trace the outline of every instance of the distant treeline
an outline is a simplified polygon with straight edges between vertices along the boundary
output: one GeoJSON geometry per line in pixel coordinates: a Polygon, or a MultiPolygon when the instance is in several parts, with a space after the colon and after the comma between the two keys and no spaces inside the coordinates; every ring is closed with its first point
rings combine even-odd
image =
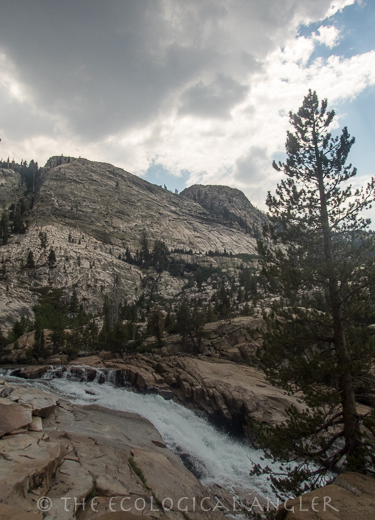
{"type": "Polygon", "coordinates": [[[13,159],[11,162],[9,158],[5,161],[1,160],[0,163],[0,167],[6,169],[11,169],[20,174],[21,178],[21,186],[26,186],[26,191],[30,192],[34,192],[38,174],[39,172],[39,167],[37,162],[32,159],[28,164],[26,160],[25,161],[21,160],[21,163],[16,163],[13,159]]]}

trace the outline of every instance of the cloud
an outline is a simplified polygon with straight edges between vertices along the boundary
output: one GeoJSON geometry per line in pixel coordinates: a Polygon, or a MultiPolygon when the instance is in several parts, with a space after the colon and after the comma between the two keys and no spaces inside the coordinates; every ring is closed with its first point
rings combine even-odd
{"type": "Polygon", "coordinates": [[[230,183],[245,190],[255,190],[260,204],[264,197],[264,189],[277,178],[270,164],[274,153],[283,151],[289,110],[296,110],[310,86],[333,102],[350,98],[375,83],[375,54],[371,52],[345,59],[338,56],[310,61],[319,43],[332,48],[340,35],[329,17],[355,0],[292,0],[259,2],[255,0],[145,0],[137,2],[126,0],[79,0],[25,2],[3,2],[0,23],[0,94],[2,155],[10,154],[18,160],[32,157],[42,163],[52,154],[75,155],[117,164],[134,173],[144,175],[150,165],[157,163],[176,176],[188,171],[188,183],[230,183]],[[311,37],[297,37],[300,24],[323,23],[311,37]]]}
{"type": "Polygon", "coordinates": [[[265,163],[269,162],[269,157],[265,148],[258,146],[251,146],[248,150],[245,155],[240,156],[235,163],[234,178],[245,184],[257,184],[262,183],[262,179],[265,169],[265,163]]]}
{"type": "Polygon", "coordinates": [[[317,32],[312,34],[313,38],[321,44],[325,45],[331,49],[336,46],[339,42],[340,32],[336,27],[332,26],[320,26],[317,32]]]}
{"type": "Polygon", "coordinates": [[[220,118],[227,118],[230,114],[230,110],[244,99],[250,87],[241,84],[233,79],[223,74],[218,74],[213,82],[205,85],[201,80],[184,91],[181,96],[181,105],[178,112],[182,115],[189,114],[199,117],[220,118]]]}

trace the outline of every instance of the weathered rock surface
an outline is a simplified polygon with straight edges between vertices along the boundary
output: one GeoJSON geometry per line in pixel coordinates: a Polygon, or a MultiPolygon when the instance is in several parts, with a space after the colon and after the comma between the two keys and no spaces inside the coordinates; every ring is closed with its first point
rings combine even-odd
{"type": "Polygon", "coordinates": [[[17,368],[12,371],[12,375],[26,379],[38,379],[42,377],[47,372],[50,367],[47,365],[41,365],[37,366],[30,366],[19,368],[17,368]]]}
{"type": "Polygon", "coordinates": [[[10,163],[9,168],[0,168],[0,206],[1,210],[15,202],[22,193],[22,189],[20,185],[21,178],[19,174],[12,169],[10,163]]]}
{"type": "Polygon", "coordinates": [[[31,406],[26,406],[13,402],[6,398],[0,398],[0,437],[4,436],[5,434],[13,432],[13,431],[21,428],[26,427],[32,422],[32,410],[31,406]]]}
{"type": "Polygon", "coordinates": [[[253,226],[257,229],[266,221],[265,215],[254,207],[244,194],[240,190],[226,186],[214,185],[207,186],[201,185],[194,185],[182,190],[181,195],[190,199],[199,204],[211,213],[226,221],[231,221],[234,225],[236,224],[240,227],[249,231],[253,231],[253,226]]]}
{"type": "Polygon", "coordinates": [[[230,428],[240,432],[246,423],[246,417],[272,424],[279,423],[286,419],[285,409],[292,404],[300,408],[304,405],[298,396],[290,396],[282,390],[269,384],[261,371],[256,368],[216,358],[181,356],[164,357],[160,356],[129,355],[122,359],[104,360],[97,355],[72,361],[70,367],[61,367],[62,373],[68,371],[78,375],[78,380],[96,380],[101,383],[111,374],[111,381],[120,386],[127,384],[142,392],[158,393],[167,399],[173,398],[177,401],[197,411],[203,411],[215,422],[223,423],[230,428]],[[76,365],[79,360],[81,366],[76,365]]]}
{"type": "MultiPolygon", "coordinates": [[[[33,213],[39,224],[49,224],[53,222],[77,228],[103,242],[121,245],[125,243],[134,247],[139,248],[139,230],[145,228],[153,238],[161,238],[171,247],[206,251],[207,249],[222,250],[225,244],[228,251],[239,252],[250,252],[254,247],[254,242],[242,232],[233,232],[227,219],[225,224],[218,222],[212,214],[186,197],[179,196],[109,164],[71,158],[69,162],[56,166],[52,158],[43,170],[40,185],[34,202],[33,213]]],[[[253,208],[253,215],[262,213],[253,208]]]]}
{"type": "Polygon", "coordinates": [[[42,418],[46,418],[53,412],[56,406],[58,400],[56,396],[47,393],[37,389],[33,389],[31,393],[29,388],[19,386],[19,387],[14,388],[13,393],[9,396],[9,400],[19,403],[23,405],[28,405],[31,407],[33,416],[37,416],[42,418]]]}
{"type": "MultiPolygon", "coordinates": [[[[191,250],[191,256],[173,252],[174,258],[220,269],[237,268],[244,261],[234,257],[206,257],[207,250],[237,254],[242,253],[249,255],[255,254],[255,238],[231,218],[213,212],[185,196],[177,195],[111,165],[81,159],[54,157],[48,161],[39,178],[31,206],[26,216],[29,226],[26,234],[12,235],[2,249],[5,271],[0,280],[0,292],[6,296],[0,302],[0,325],[8,327],[23,314],[32,317],[32,308],[37,302],[36,290],[46,286],[62,289],[66,301],[75,287],[81,303],[87,312],[97,312],[102,309],[104,295],[108,293],[113,284],[114,275],[119,275],[120,283],[118,291],[122,298],[133,301],[145,287],[151,287],[170,300],[180,293],[185,281],[168,273],[146,272],[123,261],[127,246],[134,253],[140,246],[141,231],[146,229],[152,241],[162,238],[170,249],[191,250]],[[34,254],[35,268],[24,268],[29,249],[34,254]],[[55,251],[56,264],[52,269],[48,264],[48,256],[51,248],[55,251]],[[39,235],[40,231],[47,234],[47,245],[43,248],[39,235]]],[[[0,201],[7,207],[19,197],[19,175],[11,170],[3,170],[3,183],[0,175],[0,201]]],[[[234,195],[239,198],[242,216],[249,222],[264,220],[264,215],[253,207],[241,192],[224,188],[230,192],[235,207],[234,195]]],[[[211,187],[206,187],[206,192],[210,192],[211,187]]]]}
{"type": "Polygon", "coordinates": [[[44,496],[49,490],[54,475],[62,456],[62,449],[59,442],[50,442],[49,438],[44,432],[36,433],[29,433],[3,437],[0,441],[2,460],[0,471],[0,495],[3,502],[9,505],[14,505],[27,511],[38,513],[35,504],[37,496],[44,496]]]}
{"type": "Polygon", "coordinates": [[[303,495],[287,502],[286,506],[281,506],[275,516],[275,520],[373,520],[375,508],[375,479],[355,473],[348,472],[342,474],[337,477],[333,484],[324,487],[303,495]]]}
{"type": "MultiPolygon", "coordinates": [[[[165,445],[160,435],[150,422],[134,414],[108,410],[95,405],[79,407],[61,399],[47,418],[37,417],[43,424],[43,430],[4,436],[0,441],[0,492],[1,506],[7,518],[42,519],[42,513],[38,508],[38,500],[47,497],[51,502],[51,508],[43,513],[43,518],[50,520],[89,520],[110,513],[110,518],[137,519],[145,516],[160,520],[209,519],[224,520],[224,515],[218,511],[207,513],[198,508],[194,513],[192,503],[183,515],[177,502],[183,497],[196,497],[198,504],[205,497],[209,497],[209,492],[165,445]],[[171,499],[164,505],[171,511],[163,510],[162,503],[165,498],[171,499]],[[20,509],[26,516],[15,516],[20,509]],[[124,512],[125,508],[130,510],[134,516],[124,512]],[[25,514],[34,512],[34,517],[25,514]]],[[[30,403],[40,401],[43,392],[39,391],[33,396],[34,389],[28,388],[30,403]]],[[[5,385],[15,389],[10,395],[23,393],[18,385],[5,385]]],[[[214,506],[213,497],[205,500],[205,507],[214,506]]],[[[55,398],[46,392],[43,400],[48,401],[55,398]]]]}
{"type": "Polygon", "coordinates": [[[14,507],[1,503],[0,504],[0,518],[3,520],[40,520],[40,516],[36,514],[31,513],[27,513],[18,508],[14,507]]]}

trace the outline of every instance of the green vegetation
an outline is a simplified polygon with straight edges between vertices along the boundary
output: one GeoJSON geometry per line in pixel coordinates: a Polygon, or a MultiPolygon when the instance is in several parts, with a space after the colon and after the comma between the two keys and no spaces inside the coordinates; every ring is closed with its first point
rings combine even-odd
{"type": "Polygon", "coordinates": [[[129,464],[134,472],[140,479],[141,481],[148,490],[149,488],[145,476],[141,468],[138,466],[133,457],[129,457],[128,460],[129,464]]]}
{"type": "MultiPolygon", "coordinates": [[[[282,476],[270,475],[271,481],[283,494],[297,493],[322,484],[328,471],[352,470],[375,475],[375,414],[359,413],[355,400],[374,386],[374,378],[370,370],[375,357],[375,336],[369,325],[375,321],[374,283],[375,269],[373,258],[375,247],[373,235],[366,232],[369,222],[361,215],[374,199],[375,179],[371,180],[366,189],[354,190],[348,181],[356,175],[356,169],[345,163],[355,139],[350,137],[345,127],[337,138],[330,134],[329,127],[334,117],[334,111],[327,111],[327,101],[318,102],[316,94],[310,91],[297,114],[289,113],[294,133],[288,132],[286,146],[287,161],[273,166],[285,175],[274,195],[268,194],[267,203],[271,215],[270,224],[264,227],[265,239],[258,242],[258,251],[263,274],[268,281],[267,291],[275,296],[271,309],[264,317],[267,326],[260,358],[269,381],[293,393],[302,391],[308,409],[301,410],[294,406],[288,408],[288,421],[276,427],[257,426],[260,444],[274,457],[296,465],[282,476]]],[[[257,465],[253,472],[261,472],[257,465]]]]}
{"type": "Polygon", "coordinates": [[[0,236],[1,242],[4,246],[8,243],[9,233],[9,215],[8,210],[4,209],[0,220],[0,236]]]}
{"type": "Polygon", "coordinates": [[[26,260],[26,267],[27,269],[31,269],[35,268],[35,264],[33,252],[30,249],[26,260]]]}

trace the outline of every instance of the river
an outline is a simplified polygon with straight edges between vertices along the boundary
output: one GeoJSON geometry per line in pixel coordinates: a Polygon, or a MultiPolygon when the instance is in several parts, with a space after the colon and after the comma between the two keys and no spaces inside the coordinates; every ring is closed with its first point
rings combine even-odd
{"type": "Polygon", "coordinates": [[[166,400],[156,394],[138,394],[126,388],[116,387],[110,383],[111,373],[107,371],[105,383],[92,382],[71,380],[68,373],[62,378],[53,378],[57,371],[55,369],[46,374],[43,379],[26,381],[9,375],[9,371],[2,369],[0,375],[13,383],[33,386],[54,393],[79,405],[94,403],[109,409],[135,413],[149,420],[160,433],[166,445],[180,457],[205,485],[218,484],[233,492],[238,488],[253,490],[266,498],[276,498],[265,476],[248,476],[253,463],[266,464],[263,460],[265,454],[260,450],[255,450],[247,443],[234,438],[227,434],[218,430],[203,417],[171,400],[166,400]]]}

